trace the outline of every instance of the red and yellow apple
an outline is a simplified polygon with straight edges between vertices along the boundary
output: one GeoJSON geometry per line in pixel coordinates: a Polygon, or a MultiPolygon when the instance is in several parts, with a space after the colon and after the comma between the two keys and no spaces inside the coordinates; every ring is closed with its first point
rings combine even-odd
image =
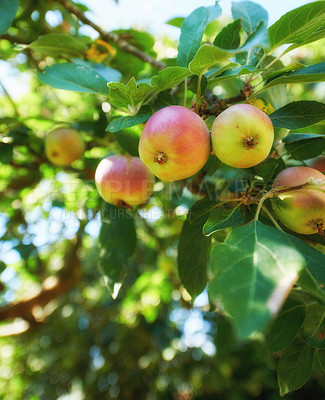
{"type": "Polygon", "coordinates": [[[284,187],[285,191],[278,194],[272,201],[273,210],[278,219],[288,228],[295,232],[303,234],[312,234],[317,233],[324,234],[325,224],[325,186],[324,175],[319,171],[309,167],[299,166],[287,168],[280,172],[273,183],[273,188],[279,188],[284,187]],[[314,185],[307,185],[301,188],[289,190],[290,187],[297,186],[314,182],[314,185]]]}
{"type": "Polygon", "coordinates": [[[211,151],[209,130],[202,118],[187,108],[180,106],[168,106],[156,112],[147,122],[140,137],[139,148],[139,154],[142,161],[144,162],[154,175],[164,181],[174,181],[186,178],[191,176],[198,172],[205,164],[211,151]]]}
{"type": "Polygon", "coordinates": [[[213,124],[211,133],[212,147],[215,154],[223,163],[236,168],[248,168],[256,165],[263,161],[269,155],[274,139],[274,131],[272,123],[269,117],[262,111],[256,107],[248,104],[238,104],[230,107],[217,116],[213,124]]]}
{"type": "Polygon", "coordinates": [[[137,157],[117,155],[113,155],[105,158],[100,162],[96,170],[95,177],[95,181],[97,189],[101,197],[108,203],[119,206],[132,206],[142,204],[149,198],[153,191],[154,178],[150,171],[141,160],[137,157]]]}
{"type": "Polygon", "coordinates": [[[313,168],[323,173],[325,173],[325,156],[323,155],[317,157],[313,159],[312,159],[307,163],[309,167],[313,168]]]}
{"type": "Polygon", "coordinates": [[[82,138],[78,131],[67,127],[61,127],[48,132],[45,138],[45,152],[48,159],[54,164],[58,166],[68,166],[74,161],[82,156],[85,150],[85,146],[82,138]]]}

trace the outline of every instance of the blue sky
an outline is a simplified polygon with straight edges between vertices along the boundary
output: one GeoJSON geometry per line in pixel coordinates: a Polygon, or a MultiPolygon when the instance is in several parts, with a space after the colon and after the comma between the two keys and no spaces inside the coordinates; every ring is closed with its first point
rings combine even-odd
{"type": "MultiPolygon", "coordinates": [[[[119,28],[127,28],[134,26],[146,28],[152,33],[156,35],[167,34],[177,39],[179,33],[179,29],[165,24],[169,19],[179,16],[185,17],[196,8],[202,6],[210,6],[214,4],[214,0],[119,0],[117,5],[114,0],[78,0],[83,4],[87,5],[91,11],[87,15],[103,28],[107,30],[111,30],[119,28]]],[[[307,0],[260,0],[255,2],[263,6],[269,12],[270,22],[272,24],[284,14],[289,11],[300,6],[312,2],[307,0]]],[[[231,0],[221,0],[219,3],[223,11],[223,16],[231,17],[231,0]]]]}

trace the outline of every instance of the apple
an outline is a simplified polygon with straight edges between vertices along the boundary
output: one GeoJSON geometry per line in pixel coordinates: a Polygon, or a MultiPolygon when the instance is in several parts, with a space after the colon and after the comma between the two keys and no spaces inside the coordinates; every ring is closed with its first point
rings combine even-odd
{"type": "Polygon", "coordinates": [[[191,176],[198,172],[205,164],[211,151],[209,130],[202,118],[192,111],[182,106],[167,106],[154,114],[147,122],[140,137],[139,148],[139,154],[142,161],[144,162],[154,175],[164,181],[174,181],[183,179],[191,176]]]}
{"type": "Polygon", "coordinates": [[[85,150],[85,146],[82,138],[78,131],[67,127],[61,127],[48,132],[45,138],[45,152],[48,159],[54,164],[58,166],[68,166],[74,161],[82,156],[85,150]]]}
{"type": "Polygon", "coordinates": [[[310,234],[319,233],[324,235],[325,223],[325,184],[324,175],[317,170],[309,167],[301,166],[287,168],[280,172],[273,183],[274,188],[297,186],[313,181],[319,181],[319,185],[315,187],[310,186],[286,191],[278,194],[272,201],[273,210],[278,219],[288,228],[295,232],[303,234],[310,234]]]}
{"type": "Polygon", "coordinates": [[[212,147],[215,154],[223,163],[236,168],[248,168],[256,165],[263,161],[269,155],[274,139],[274,131],[272,123],[269,117],[262,111],[256,107],[248,104],[237,104],[230,107],[217,116],[213,124],[211,133],[212,147]]]}
{"type": "Polygon", "coordinates": [[[153,191],[154,178],[150,171],[141,160],[137,157],[118,155],[113,155],[105,158],[98,164],[95,174],[95,181],[97,189],[101,197],[108,203],[119,206],[132,206],[142,204],[149,198],[153,191]]]}
{"type": "Polygon", "coordinates": [[[323,173],[325,173],[325,156],[322,155],[308,161],[308,166],[317,170],[323,173]]]}

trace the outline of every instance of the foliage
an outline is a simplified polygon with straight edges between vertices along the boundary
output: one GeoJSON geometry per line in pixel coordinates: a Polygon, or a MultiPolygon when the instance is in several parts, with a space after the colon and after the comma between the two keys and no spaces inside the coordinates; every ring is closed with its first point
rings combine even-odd
{"type": "Polygon", "coordinates": [[[1,77],[2,96],[0,100],[0,355],[0,398],[5,400],[74,398],[97,399],[237,399],[260,398],[273,400],[297,390],[294,398],[322,398],[325,387],[325,239],[320,234],[302,235],[289,231],[272,214],[271,200],[278,192],[271,186],[275,176],[288,166],[305,165],[309,159],[325,153],[324,127],[325,111],[323,92],[325,77],[323,46],[325,1],[312,2],[289,12],[268,28],[268,13],[263,7],[250,1],[232,2],[232,21],[224,22],[219,4],[198,8],[185,18],[176,18],[168,23],[181,29],[179,42],[158,38],[159,47],[149,33],[134,29],[105,32],[94,24],[99,40],[83,35],[82,24],[88,24],[85,6],[64,0],[14,1],[5,0],[0,3],[0,57],[19,82],[26,81],[30,90],[19,97],[14,95],[9,78],[1,77]],[[94,180],[95,169],[102,158],[110,154],[138,155],[138,143],[144,123],[158,110],[169,105],[184,105],[199,114],[211,129],[214,118],[232,104],[246,102],[254,105],[259,98],[268,111],[277,136],[268,159],[249,169],[230,168],[211,155],[205,166],[194,177],[169,183],[156,180],[154,194],[146,204],[128,209],[105,204],[96,191],[94,180]],[[52,165],[45,157],[44,138],[47,131],[64,123],[80,131],[86,146],[84,157],[63,168],[52,165]],[[63,18],[55,27],[47,23],[46,14],[55,11],[63,18]],[[177,57],[166,57],[166,48],[178,49],[177,57]]]}

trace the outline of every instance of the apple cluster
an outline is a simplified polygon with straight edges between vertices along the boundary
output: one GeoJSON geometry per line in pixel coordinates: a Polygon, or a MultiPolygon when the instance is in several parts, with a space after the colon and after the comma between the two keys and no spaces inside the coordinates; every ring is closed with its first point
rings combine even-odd
{"type": "MultiPolygon", "coordinates": [[[[145,203],[152,194],[155,176],[164,181],[175,181],[191,177],[203,168],[211,154],[215,154],[220,161],[229,166],[237,168],[250,168],[264,161],[271,151],[274,139],[274,131],[272,123],[267,114],[251,104],[238,104],[229,107],[217,116],[212,126],[211,133],[203,119],[190,109],[180,106],[168,106],[157,111],[146,123],[139,141],[139,157],[116,155],[106,157],[98,165],[95,175],[95,184],[100,195],[106,202],[119,206],[130,207],[145,203]]],[[[306,167],[291,167],[282,171],[275,180],[273,187],[276,193],[273,203],[274,213],[285,226],[298,233],[309,234],[318,232],[323,234],[325,225],[325,192],[324,175],[317,169],[306,167]]],[[[63,127],[52,130],[47,135],[45,141],[45,149],[48,159],[57,166],[65,166],[80,158],[84,151],[84,143],[78,132],[70,128],[63,127]]],[[[322,164],[318,159],[315,165],[322,164]]]]}

